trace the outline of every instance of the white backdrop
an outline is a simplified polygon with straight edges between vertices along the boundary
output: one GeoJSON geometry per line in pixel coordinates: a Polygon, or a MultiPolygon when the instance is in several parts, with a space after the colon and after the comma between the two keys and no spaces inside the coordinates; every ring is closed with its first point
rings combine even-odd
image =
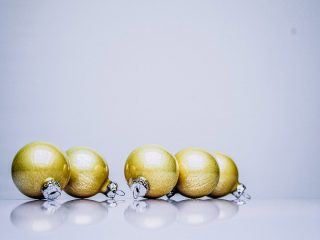
{"type": "Polygon", "coordinates": [[[105,156],[111,171],[111,178],[126,189],[123,174],[123,167],[127,156],[136,146],[146,143],[159,143],[174,153],[185,147],[196,146],[225,152],[234,157],[239,166],[241,181],[245,183],[254,197],[319,197],[319,144],[320,140],[319,115],[320,9],[319,1],[180,1],[176,0],[158,1],[143,0],[131,1],[22,1],[0,0],[0,122],[0,198],[23,198],[12,183],[10,171],[12,158],[18,149],[28,142],[42,140],[54,143],[65,150],[72,146],[83,145],[95,148],[105,156]]]}

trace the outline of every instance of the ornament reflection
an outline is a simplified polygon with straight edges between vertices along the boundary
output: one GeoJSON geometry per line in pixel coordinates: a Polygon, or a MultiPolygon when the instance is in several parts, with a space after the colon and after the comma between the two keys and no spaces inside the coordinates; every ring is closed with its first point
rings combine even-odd
{"type": "Polygon", "coordinates": [[[10,219],[13,225],[23,230],[34,232],[45,232],[53,230],[61,226],[66,219],[66,212],[64,211],[64,207],[55,202],[40,200],[36,200],[34,201],[27,202],[18,206],[11,212],[10,219]]]}
{"type": "Polygon", "coordinates": [[[207,224],[213,221],[220,220],[229,219],[236,215],[238,211],[239,207],[235,202],[226,200],[217,199],[207,199],[203,200],[199,199],[189,199],[174,203],[178,209],[177,222],[184,224],[191,225],[198,225],[207,224]]]}
{"type": "Polygon", "coordinates": [[[111,200],[100,202],[87,199],[76,199],[60,204],[54,201],[37,200],[24,203],[18,206],[11,212],[10,219],[13,225],[20,229],[33,232],[45,232],[53,230],[64,224],[64,225],[81,226],[96,224],[102,221],[107,217],[109,208],[116,207],[120,201],[111,200]]]}
{"type": "Polygon", "coordinates": [[[216,200],[208,200],[211,201],[215,201],[216,206],[218,207],[219,211],[218,219],[221,220],[227,220],[232,218],[237,214],[239,210],[239,206],[236,201],[232,201],[220,199],[216,200]]]}
{"type": "Polygon", "coordinates": [[[136,227],[146,229],[150,229],[150,230],[163,228],[175,222],[176,218],[177,210],[175,206],[171,202],[160,199],[149,199],[147,200],[135,201],[131,204],[127,208],[124,213],[124,219],[132,225],[136,227]]]}
{"type": "Polygon", "coordinates": [[[179,211],[177,217],[177,222],[185,224],[196,225],[205,224],[210,222],[214,220],[218,217],[219,213],[219,210],[215,203],[215,200],[214,202],[206,200],[194,199],[187,199],[189,200],[184,200],[176,203],[176,207],[177,207],[179,211]]]}
{"type": "Polygon", "coordinates": [[[124,213],[124,219],[132,225],[138,228],[149,229],[158,229],[166,227],[176,222],[181,224],[192,225],[201,225],[210,223],[216,221],[227,220],[232,218],[237,214],[239,207],[236,202],[232,201],[217,199],[188,199],[180,201],[165,200],[159,199],[148,199],[150,200],[135,201],[127,207],[124,213]]]}
{"type": "Polygon", "coordinates": [[[69,201],[63,204],[66,210],[67,214],[67,220],[69,224],[76,225],[90,225],[95,224],[101,221],[108,216],[108,203],[106,202],[98,202],[93,200],[85,199],[77,199],[75,200],[69,201]]]}

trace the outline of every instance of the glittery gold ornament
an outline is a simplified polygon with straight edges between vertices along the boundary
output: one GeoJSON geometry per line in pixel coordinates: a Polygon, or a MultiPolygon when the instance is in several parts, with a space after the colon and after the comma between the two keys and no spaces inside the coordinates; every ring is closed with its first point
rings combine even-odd
{"type": "Polygon", "coordinates": [[[114,198],[116,194],[120,195],[124,195],[123,192],[118,190],[118,185],[115,183],[109,180],[109,170],[108,166],[101,155],[96,151],[90,148],[86,147],[73,147],[66,152],[69,160],[70,170],[71,173],[69,182],[65,188],[65,192],[74,197],[83,198],[87,198],[95,195],[98,193],[104,193],[107,197],[114,198]]]}
{"type": "Polygon", "coordinates": [[[196,198],[206,196],[212,192],[217,184],[219,179],[219,168],[217,163],[214,157],[210,154],[204,150],[199,148],[190,147],[180,151],[176,154],[176,158],[178,162],[179,168],[179,179],[176,187],[178,192],[187,197],[196,198]]]}
{"type": "Polygon", "coordinates": [[[215,158],[218,164],[220,173],[219,181],[215,188],[214,189],[210,194],[211,197],[217,198],[222,197],[228,194],[232,193],[238,199],[243,196],[248,199],[251,199],[250,195],[246,194],[245,191],[246,187],[243,184],[239,183],[238,178],[239,176],[237,167],[235,163],[232,159],[232,158],[222,153],[218,152],[212,154],[215,158]]]}
{"type": "Polygon", "coordinates": [[[143,197],[153,198],[157,198],[163,196],[167,194],[173,189],[177,182],[178,178],[178,168],[176,160],[169,152],[162,147],[158,145],[142,145],[131,152],[126,161],[124,171],[125,177],[133,193],[134,198],[143,197]]]}
{"type": "Polygon", "coordinates": [[[224,154],[218,152],[213,154],[218,164],[220,172],[219,182],[213,191],[210,195],[214,197],[221,197],[226,195],[236,190],[238,184],[238,171],[237,167],[235,163],[231,158],[224,154]]]}
{"type": "Polygon", "coordinates": [[[68,162],[66,156],[54,145],[44,142],[34,142],[26,145],[18,151],[14,158],[12,165],[12,178],[15,184],[20,191],[27,196],[33,198],[41,199],[43,198],[51,200],[55,199],[61,195],[61,191],[66,185],[70,176],[70,172],[68,162]]]}

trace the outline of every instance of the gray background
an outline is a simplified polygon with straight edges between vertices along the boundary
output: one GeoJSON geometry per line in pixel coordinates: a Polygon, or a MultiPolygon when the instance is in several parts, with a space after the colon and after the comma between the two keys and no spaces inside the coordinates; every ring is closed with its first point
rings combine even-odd
{"type": "Polygon", "coordinates": [[[122,188],[127,189],[123,177],[123,166],[127,156],[136,146],[146,143],[159,143],[174,153],[187,146],[196,146],[225,152],[234,157],[238,164],[242,182],[246,183],[253,197],[319,197],[319,110],[320,5],[318,1],[179,1],[175,0],[165,1],[24,1],[0,0],[0,120],[0,154],[1,158],[0,177],[0,198],[23,198],[12,183],[10,172],[12,158],[18,149],[27,143],[36,140],[50,141],[65,150],[76,145],[86,145],[95,148],[105,156],[111,170],[111,178],[121,184],[122,188]]]}

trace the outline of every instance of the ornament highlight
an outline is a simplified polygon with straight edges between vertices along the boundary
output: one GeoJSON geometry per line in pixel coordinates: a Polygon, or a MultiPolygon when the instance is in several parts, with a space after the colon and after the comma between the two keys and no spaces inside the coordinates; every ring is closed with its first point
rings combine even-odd
{"type": "Polygon", "coordinates": [[[13,181],[19,190],[25,195],[31,198],[53,200],[57,198],[61,195],[61,190],[67,185],[70,175],[70,171],[67,158],[62,151],[61,151],[55,146],[49,143],[43,142],[33,142],[22,147],[16,154],[12,163],[12,169],[11,169],[13,181]]]}
{"type": "Polygon", "coordinates": [[[150,145],[142,145],[131,152],[126,161],[124,171],[125,177],[135,199],[139,197],[157,198],[165,195],[172,191],[177,182],[179,173],[177,163],[175,157],[162,147],[163,146],[148,144],[150,145]]]}
{"type": "Polygon", "coordinates": [[[101,155],[96,151],[90,148],[86,147],[74,147],[69,149],[66,153],[68,157],[69,161],[70,169],[70,180],[65,188],[65,192],[74,197],[83,198],[87,198],[96,195],[97,193],[101,193],[105,194],[109,198],[113,198],[117,195],[123,196],[124,192],[118,189],[118,185],[115,183],[109,180],[109,170],[108,166],[101,155]]]}

